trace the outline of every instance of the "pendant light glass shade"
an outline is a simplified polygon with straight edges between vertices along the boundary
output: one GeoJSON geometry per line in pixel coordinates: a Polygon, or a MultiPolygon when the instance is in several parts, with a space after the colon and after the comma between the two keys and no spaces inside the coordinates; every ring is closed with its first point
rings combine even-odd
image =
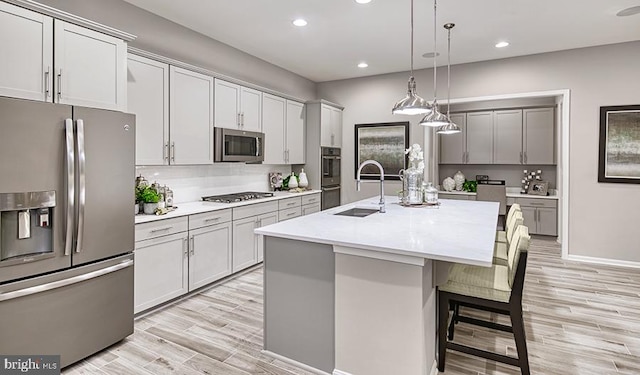
{"type": "Polygon", "coordinates": [[[448,32],[448,52],[447,75],[447,86],[448,90],[447,95],[447,118],[449,119],[449,123],[440,127],[436,132],[438,134],[453,134],[460,133],[461,131],[460,127],[451,121],[449,116],[450,104],[450,76],[451,78],[450,70],[451,64],[450,60],[451,52],[451,29],[456,25],[452,23],[448,23],[443,26],[448,32]]]}
{"type": "Polygon", "coordinates": [[[392,114],[406,114],[408,115],[425,114],[431,113],[432,109],[428,102],[417,94],[416,83],[413,74],[413,38],[414,22],[413,17],[413,0],[411,0],[411,61],[410,59],[411,67],[411,71],[408,83],[408,89],[406,97],[396,102],[392,110],[392,114]]]}
{"type": "Polygon", "coordinates": [[[437,68],[436,59],[437,55],[436,51],[437,49],[437,30],[436,26],[437,22],[437,0],[434,0],[434,15],[433,52],[433,72],[434,76],[433,80],[434,90],[434,97],[432,107],[432,112],[428,114],[421,120],[419,124],[423,126],[438,127],[448,124],[450,122],[448,117],[440,112],[439,111],[437,101],[437,68]]]}

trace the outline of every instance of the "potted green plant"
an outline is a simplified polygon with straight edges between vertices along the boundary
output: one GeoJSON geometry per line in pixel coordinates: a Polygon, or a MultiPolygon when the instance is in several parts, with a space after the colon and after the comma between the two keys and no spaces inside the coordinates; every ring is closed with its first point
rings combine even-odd
{"type": "Polygon", "coordinates": [[[150,187],[144,187],[139,193],[139,197],[143,205],[143,210],[145,214],[155,214],[155,212],[158,207],[158,203],[160,199],[160,194],[155,190],[150,187]]]}

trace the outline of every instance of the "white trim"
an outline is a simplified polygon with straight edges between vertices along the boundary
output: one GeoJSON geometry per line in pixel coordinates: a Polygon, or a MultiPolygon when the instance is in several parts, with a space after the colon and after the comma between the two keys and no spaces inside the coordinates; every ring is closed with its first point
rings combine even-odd
{"type": "Polygon", "coordinates": [[[135,35],[89,20],[55,8],[42,4],[36,2],[32,0],[3,0],[6,2],[42,14],[52,17],[56,19],[62,20],[106,34],[123,40],[129,42],[135,39],[135,35]]]}
{"type": "Polygon", "coordinates": [[[577,255],[567,255],[565,260],[574,261],[588,263],[596,264],[600,265],[613,266],[629,268],[636,268],[640,269],[640,262],[628,261],[612,259],[604,258],[600,258],[587,256],[577,255]]]}
{"type": "Polygon", "coordinates": [[[128,52],[131,54],[143,57],[177,67],[189,70],[213,77],[214,79],[218,79],[237,84],[242,86],[247,87],[280,97],[286,99],[298,102],[304,104],[306,100],[295,97],[260,86],[244,81],[213,71],[177,60],[137,48],[128,45],[128,52]]]}
{"type": "MultiPolygon", "coordinates": [[[[515,93],[461,98],[442,101],[442,104],[453,104],[484,101],[526,98],[545,97],[549,97],[553,96],[562,98],[559,102],[562,104],[562,122],[561,126],[562,142],[562,152],[560,160],[562,172],[561,178],[562,182],[561,198],[562,210],[562,214],[559,225],[559,237],[561,242],[562,258],[569,259],[569,167],[569,139],[570,117],[570,89],[555,90],[515,93]]],[[[437,156],[433,147],[430,155],[434,161],[437,156]]],[[[427,144],[426,133],[424,137],[425,144],[427,144]]],[[[436,168],[433,169],[437,172],[436,168]]]]}
{"type": "Polygon", "coordinates": [[[438,375],[439,373],[437,365],[437,360],[434,360],[432,366],[431,370],[429,374],[432,375],[438,375]]]}
{"type": "Polygon", "coordinates": [[[427,260],[422,257],[417,257],[384,252],[371,250],[334,245],[333,248],[334,253],[344,254],[348,255],[371,258],[376,259],[418,266],[424,266],[427,260]]]}
{"type": "Polygon", "coordinates": [[[335,368],[332,374],[333,375],[351,375],[353,374],[349,373],[336,369],[335,368]]]}
{"type": "MultiPolygon", "coordinates": [[[[260,353],[281,361],[315,374],[322,375],[331,375],[331,374],[321,370],[315,368],[305,364],[291,359],[264,349],[260,353]]],[[[334,372],[335,375],[335,369],[334,372]]],[[[346,374],[349,375],[351,374],[346,374]]]]}

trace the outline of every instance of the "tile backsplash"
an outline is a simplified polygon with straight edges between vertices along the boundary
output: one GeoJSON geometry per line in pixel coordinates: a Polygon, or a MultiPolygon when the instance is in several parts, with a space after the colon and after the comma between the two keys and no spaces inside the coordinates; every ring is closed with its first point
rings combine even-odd
{"type": "Polygon", "coordinates": [[[136,166],[136,176],[142,175],[151,183],[156,181],[162,185],[166,185],[174,191],[174,202],[178,203],[196,201],[200,200],[202,196],[235,193],[245,191],[270,191],[268,176],[269,172],[280,172],[284,175],[291,174],[291,167],[287,165],[270,165],[235,163],[217,163],[213,165],[187,166],[136,166]]]}

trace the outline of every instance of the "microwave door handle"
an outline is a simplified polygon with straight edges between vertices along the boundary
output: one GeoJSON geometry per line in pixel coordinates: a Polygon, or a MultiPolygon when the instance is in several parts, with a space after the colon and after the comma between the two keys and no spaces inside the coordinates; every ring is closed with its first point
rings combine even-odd
{"type": "Polygon", "coordinates": [[[335,187],[328,188],[322,187],[321,190],[324,191],[333,191],[341,189],[340,185],[335,187]]]}
{"type": "Polygon", "coordinates": [[[85,171],[86,167],[85,142],[84,141],[84,123],[82,119],[78,119],[77,121],[78,163],[78,204],[77,227],[77,236],[75,253],[80,253],[83,247],[84,216],[86,197],[86,183],[85,179],[86,175],[85,171]]]}
{"type": "Polygon", "coordinates": [[[65,241],[64,255],[68,257],[71,253],[74,233],[73,234],[75,206],[75,150],[74,131],[73,120],[69,118],[65,120],[66,162],[66,172],[67,178],[66,183],[67,187],[66,210],[66,218],[65,241]]]}
{"type": "Polygon", "coordinates": [[[261,154],[261,144],[260,137],[255,137],[256,141],[256,155],[254,156],[260,156],[261,154]]]}

